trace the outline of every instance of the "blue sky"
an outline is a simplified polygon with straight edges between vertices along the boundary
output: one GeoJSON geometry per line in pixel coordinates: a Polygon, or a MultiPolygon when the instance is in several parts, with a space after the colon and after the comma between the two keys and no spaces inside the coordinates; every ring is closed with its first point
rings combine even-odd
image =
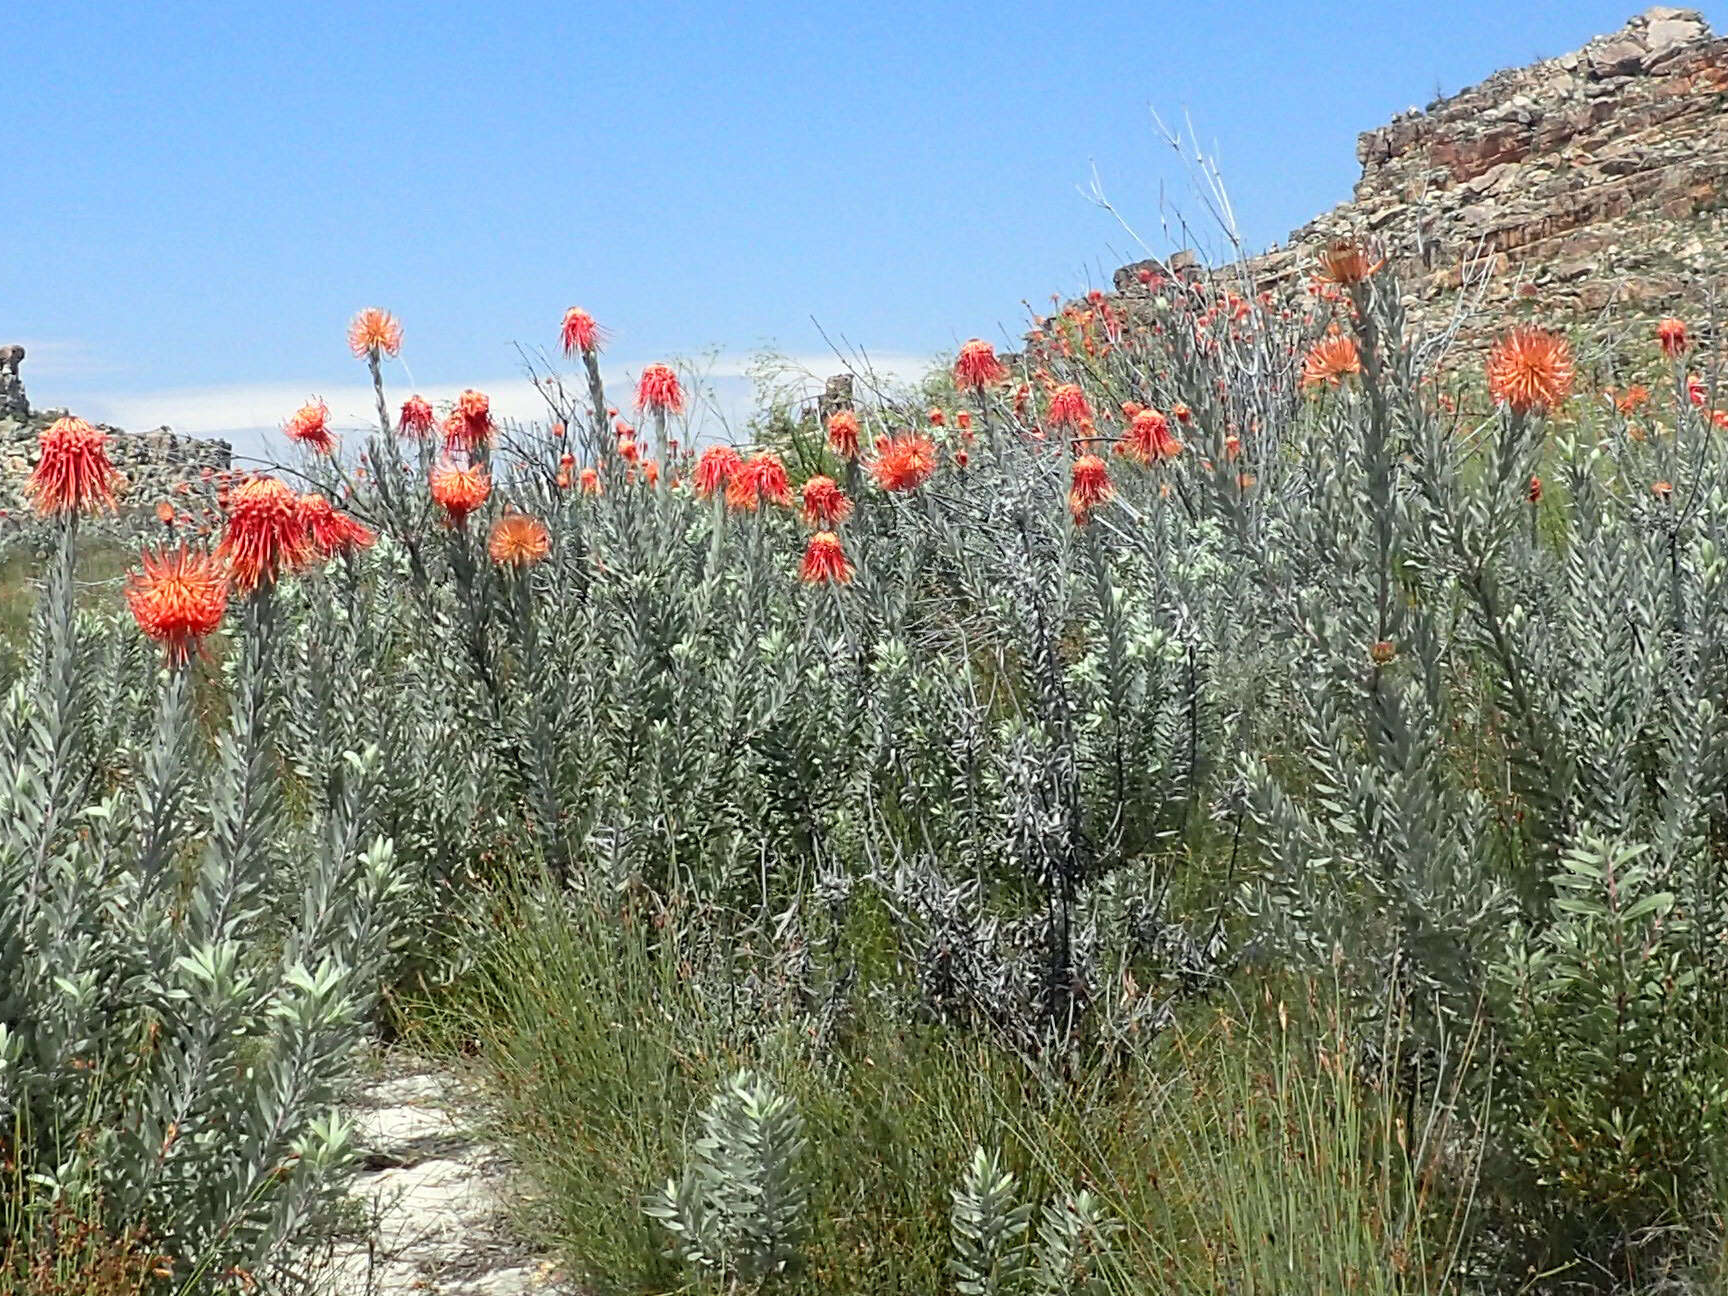
{"type": "Polygon", "coordinates": [[[564,307],[582,303],[610,328],[615,370],[717,348],[722,376],[764,344],[833,369],[814,323],[901,366],[974,336],[1017,332],[1027,300],[1084,288],[1139,252],[1114,220],[1082,197],[1093,167],[1122,213],[1161,251],[1160,204],[1200,213],[1177,158],[1159,142],[1149,108],[1174,125],[1187,118],[1222,166],[1246,241],[1263,247],[1351,192],[1356,133],[1507,66],[1573,49],[1636,12],[1637,0],[1439,0],[1344,7],[1318,0],[963,4],[582,4],[524,0],[277,4],[13,0],[7,21],[5,183],[0,198],[0,338],[31,345],[24,375],[37,404],[67,404],[135,426],[167,421],[194,431],[277,422],[308,392],[348,394],[364,376],[343,345],[344,323],[357,307],[383,304],[403,319],[413,380],[430,390],[511,382],[520,370],[512,344],[550,344],[564,307]]]}

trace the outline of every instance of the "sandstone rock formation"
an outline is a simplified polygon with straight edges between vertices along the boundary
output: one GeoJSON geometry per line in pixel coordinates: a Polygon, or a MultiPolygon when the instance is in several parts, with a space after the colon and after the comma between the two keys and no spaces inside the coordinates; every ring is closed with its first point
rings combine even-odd
{"type": "MultiPolygon", "coordinates": [[[[1363,170],[1352,199],[1293,232],[1286,244],[1239,266],[1254,288],[1290,297],[1304,288],[1315,252],[1336,237],[1368,237],[1390,260],[1405,287],[1407,309],[1417,322],[1435,322],[1453,309],[1461,282],[1472,270],[1483,276],[1482,316],[1503,323],[1509,298],[1529,299],[1546,319],[1634,318],[1676,311],[1702,325],[1705,298],[1728,289],[1728,39],[1715,37],[1698,11],[1657,6],[1572,54],[1511,70],[1361,135],[1356,150],[1363,170]]],[[[1116,272],[1116,288],[1130,294],[1139,291],[1138,270],[1158,263],[1140,261],[1116,272]]]]}

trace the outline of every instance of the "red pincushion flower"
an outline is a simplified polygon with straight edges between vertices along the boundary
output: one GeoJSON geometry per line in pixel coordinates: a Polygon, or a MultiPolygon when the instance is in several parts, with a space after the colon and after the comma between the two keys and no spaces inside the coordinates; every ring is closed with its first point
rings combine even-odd
{"type": "Polygon", "coordinates": [[[1670,359],[1676,359],[1685,354],[1689,347],[1687,325],[1677,317],[1668,317],[1660,320],[1656,327],[1656,336],[1663,353],[1670,359]]]}
{"type": "Polygon", "coordinates": [[[429,487],[432,498],[444,511],[450,524],[459,527],[464,525],[469,515],[482,506],[490,494],[491,481],[483,467],[473,464],[459,464],[446,458],[431,470],[429,487]]]}
{"type": "Polygon", "coordinates": [[[1688,376],[1687,383],[1688,398],[1692,405],[1702,407],[1706,402],[1708,393],[1702,379],[1695,374],[1688,376]]]}
{"type": "Polygon", "coordinates": [[[446,443],[448,448],[473,451],[487,444],[491,439],[493,428],[490,412],[489,396],[475,389],[466,389],[459,396],[445,423],[446,443]]]}
{"type": "Polygon", "coordinates": [[[1083,421],[1089,421],[1092,417],[1092,412],[1079,385],[1070,383],[1057,386],[1050,394],[1048,419],[1053,427],[1070,426],[1079,427],[1083,421]]]}
{"type": "Polygon", "coordinates": [[[597,496],[603,492],[603,484],[598,470],[593,467],[585,467],[579,475],[579,485],[582,493],[597,496]]]}
{"type": "Polygon", "coordinates": [[[1515,413],[1551,410],[1566,401],[1571,389],[1574,375],[1571,350],[1564,338],[1537,328],[1519,327],[1511,330],[1489,355],[1486,364],[1490,392],[1496,401],[1504,404],[1515,413]]]}
{"type": "Polygon", "coordinates": [[[401,406],[398,429],[400,434],[418,439],[427,435],[434,425],[435,419],[434,412],[430,404],[422,397],[417,394],[409,397],[401,406]]]}
{"type": "Polygon", "coordinates": [[[1156,459],[1172,458],[1182,452],[1183,443],[1171,434],[1168,419],[1156,409],[1140,409],[1131,419],[1128,431],[1116,447],[1116,452],[1146,464],[1156,459]]]}
{"type": "Polygon", "coordinates": [[[138,625],[147,636],[165,646],[170,665],[184,664],[207,636],[219,628],[227,607],[228,580],[216,559],[204,552],[193,553],[183,544],[175,551],[145,551],[141,556],[143,571],[130,574],[124,595],[138,625]]]}
{"type": "Polygon", "coordinates": [[[907,433],[887,440],[879,446],[879,453],[870,467],[871,475],[882,489],[890,491],[906,491],[918,487],[934,473],[937,463],[935,445],[927,435],[907,433]]]}
{"type": "Polygon", "coordinates": [[[695,484],[698,494],[705,498],[728,486],[740,466],[740,457],[730,445],[716,445],[704,450],[698,461],[695,473],[695,484]]]}
{"type": "Polygon", "coordinates": [[[625,436],[618,439],[616,446],[618,454],[628,463],[635,464],[639,458],[639,449],[633,437],[625,436]]]}
{"type": "Polygon", "coordinates": [[[1068,498],[1070,510],[1076,522],[1083,525],[1089,520],[1091,512],[1097,505],[1108,500],[1113,492],[1104,461],[1095,455],[1087,454],[1076,459],[1072,465],[1071,488],[1068,498]]]}
{"type": "Polygon", "coordinates": [[[954,366],[954,378],[956,385],[962,389],[982,390],[985,386],[998,382],[1007,377],[1008,372],[996,356],[992,345],[985,340],[973,338],[961,347],[954,366]]]}
{"type": "Polygon", "coordinates": [[[838,536],[834,532],[824,530],[816,533],[809,542],[800,567],[800,580],[811,584],[846,583],[852,579],[854,568],[846,556],[838,536]]]}
{"type": "Polygon", "coordinates": [[[327,405],[321,400],[313,399],[297,410],[283,425],[284,434],[292,441],[307,446],[318,453],[328,455],[333,452],[335,444],[329,424],[329,413],[327,405]]]}
{"type": "Polygon", "coordinates": [[[791,505],[791,499],[786,471],[780,458],[772,452],[764,450],[754,454],[741,465],[737,477],[746,479],[756,497],[783,506],[791,505]]]}
{"type": "Polygon", "coordinates": [[[279,479],[255,476],[240,486],[230,497],[226,529],[217,554],[227,561],[233,587],[243,593],[274,584],[282,574],[306,561],[313,551],[297,495],[279,479]]]}
{"type": "Polygon", "coordinates": [[[348,331],[348,341],[354,356],[364,359],[375,352],[394,357],[399,353],[402,341],[402,326],[388,311],[374,307],[361,310],[351,321],[348,331]]]}
{"type": "Polygon", "coordinates": [[[546,527],[536,518],[520,514],[508,514],[494,523],[489,536],[488,551],[494,563],[522,570],[541,561],[549,554],[550,538],[546,527]]]}
{"type": "Polygon", "coordinates": [[[838,453],[847,459],[855,459],[859,452],[860,426],[855,412],[849,409],[840,409],[831,414],[827,423],[827,435],[830,446],[838,453]]]}
{"type": "Polygon", "coordinates": [[[107,436],[83,419],[62,416],[43,430],[39,437],[39,456],[26,487],[39,515],[67,517],[81,511],[114,510],[119,477],[106,453],[107,436]]]}
{"type": "Polygon", "coordinates": [[[572,307],[564,314],[560,334],[561,342],[566,355],[572,356],[580,352],[598,352],[602,338],[602,334],[593,316],[583,308],[572,307]]]}
{"type": "Polygon", "coordinates": [[[637,408],[659,413],[682,414],[684,407],[684,397],[676,374],[667,364],[653,363],[644,367],[639,379],[636,398],[637,408]]]}
{"type": "Polygon", "coordinates": [[[803,517],[808,524],[823,530],[832,530],[850,516],[854,505],[832,479],[823,475],[816,475],[809,478],[804,484],[801,495],[803,517]]]}
{"type": "Polygon", "coordinates": [[[312,548],[321,557],[327,558],[340,554],[351,554],[370,547],[376,540],[374,533],[351,516],[334,508],[323,495],[314,493],[300,497],[299,504],[303,524],[312,548]]]}

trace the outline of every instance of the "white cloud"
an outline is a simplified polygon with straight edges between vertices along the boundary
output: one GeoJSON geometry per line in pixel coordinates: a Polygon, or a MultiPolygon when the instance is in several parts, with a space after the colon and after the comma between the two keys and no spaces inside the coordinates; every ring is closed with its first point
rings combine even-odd
{"type": "MultiPolygon", "coordinates": [[[[149,391],[101,390],[65,393],[54,401],[92,419],[132,431],[146,431],[165,425],[185,435],[224,437],[244,453],[257,453],[272,440],[284,419],[314,395],[327,402],[335,428],[359,431],[375,425],[375,397],[370,384],[351,383],[315,389],[290,383],[225,384],[149,391]]],[[[710,398],[691,417],[699,436],[742,424],[755,407],[749,376],[754,358],[730,352],[694,362],[695,374],[710,398]]],[[[548,407],[528,379],[519,374],[472,384],[487,393],[498,418],[528,422],[545,420],[548,407]]],[[[932,357],[902,353],[869,354],[871,372],[886,383],[914,381],[930,367],[932,357]]],[[[788,375],[808,375],[799,385],[804,396],[820,392],[824,376],[844,371],[845,365],[831,354],[784,357],[788,375]]],[[[435,384],[413,389],[387,373],[386,391],[392,412],[412,389],[435,404],[453,400],[462,388],[435,384]]],[[[608,366],[606,381],[616,403],[626,408],[635,366],[608,366]]]]}

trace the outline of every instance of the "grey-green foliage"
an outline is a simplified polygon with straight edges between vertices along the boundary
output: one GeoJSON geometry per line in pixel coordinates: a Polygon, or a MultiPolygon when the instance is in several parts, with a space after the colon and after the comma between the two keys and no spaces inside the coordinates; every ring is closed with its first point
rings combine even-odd
{"type": "MultiPolygon", "coordinates": [[[[70,607],[71,535],[42,605],[35,673],[13,683],[0,716],[0,746],[11,755],[0,795],[0,1135],[14,1151],[38,1207],[63,1202],[115,1231],[141,1223],[181,1284],[281,1275],[325,1224],[353,1148],[349,1129],[334,1111],[395,938],[403,886],[401,870],[374,817],[380,756],[376,748],[338,753],[326,797],[303,813],[290,812],[272,739],[273,681],[268,595],[255,600],[227,682],[227,715],[213,744],[199,733],[188,670],[145,666],[121,701],[142,719],[135,727],[89,713],[102,644],[134,641],[100,634],[70,607]]],[[[14,1209],[8,1227],[33,1227],[14,1209]]]]}
{"type": "Polygon", "coordinates": [[[783,1273],[797,1260],[810,1192],[799,1165],[806,1149],[802,1118],[793,1102],[764,1078],[747,1071],[735,1074],[723,1084],[702,1115],[703,1134],[691,1148],[691,1160],[680,1177],[669,1180],[645,1209],[672,1234],[670,1254],[693,1266],[757,1285],[783,1273]]]}
{"type": "Polygon", "coordinates": [[[959,1296],[1098,1296],[1108,1289],[1105,1272],[1111,1260],[1112,1243],[1121,1228],[1090,1192],[1083,1190],[1048,1201],[1040,1213],[1034,1203],[1019,1200],[1016,1177],[1001,1165],[996,1153],[976,1148],[958,1186],[953,1190],[950,1217],[953,1252],[950,1264],[959,1296]],[[1035,1214],[1039,1224],[1035,1235],[1031,1232],[1035,1214]]]}

